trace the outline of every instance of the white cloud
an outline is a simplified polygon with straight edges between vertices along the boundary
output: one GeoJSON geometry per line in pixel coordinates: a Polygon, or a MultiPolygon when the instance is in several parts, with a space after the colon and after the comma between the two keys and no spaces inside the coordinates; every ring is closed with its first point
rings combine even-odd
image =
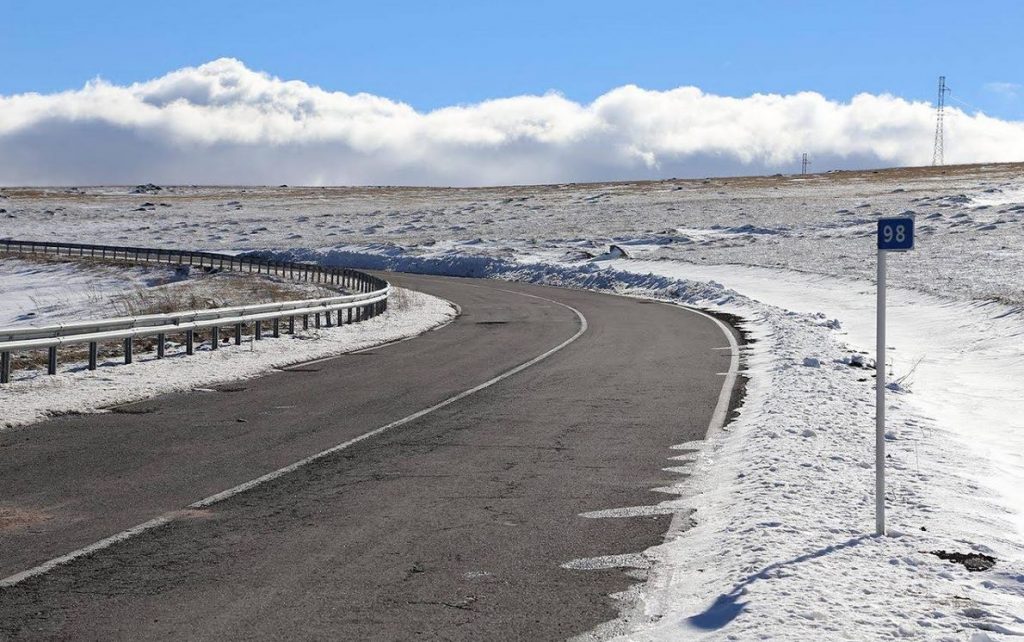
{"type": "MultiPolygon", "coordinates": [[[[387,184],[469,185],[742,174],[796,170],[801,152],[809,152],[817,169],[930,163],[934,121],[931,105],[887,95],[862,94],[843,104],[812,92],[732,98],[708,94],[693,86],[655,92],[628,85],[608,92],[589,104],[579,104],[556,94],[505,98],[422,113],[405,104],[377,96],[327,91],[300,81],[286,81],[251,70],[235,59],[220,59],[195,68],[184,68],[150,81],[120,87],[97,79],[78,90],[46,95],[26,94],[0,97],[0,184],[194,183],[387,184]]],[[[949,163],[1024,160],[1024,123],[966,114],[955,108],[947,110],[946,159],[949,163]]]]}
{"type": "Polygon", "coordinates": [[[1021,84],[1012,82],[989,82],[984,85],[984,88],[989,91],[1000,95],[1007,98],[1014,99],[1018,97],[1024,87],[1021,84]]]}

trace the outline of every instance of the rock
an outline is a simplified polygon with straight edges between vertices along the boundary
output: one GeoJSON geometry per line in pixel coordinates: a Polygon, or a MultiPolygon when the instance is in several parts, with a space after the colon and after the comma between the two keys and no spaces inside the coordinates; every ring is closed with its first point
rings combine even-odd
{"type": "Polygon", "coordinates": [[[995,566],[996,559],[989,555],[974,552],[968,553],[948,552],[944,550],[938,550],[930,552],[941,559],[955,563],[960,563],[969,571],[975,572],[987,570],[995,566]]]}
{"type": "Polygon", "coordinates": [[[617,245],[611,244],[609,248],[608,252],[594,258],[593,261],[600,261],[617,259],[622,258],[630,258],[628,254],[624,249],[617,245]]]}
{"type": "Polygon", "coordinates": [[[812,357],[805,357],[803,360],[803,365],[807,367],[818,368],[820,367],[821,363],[819,359],[812,357]]]}

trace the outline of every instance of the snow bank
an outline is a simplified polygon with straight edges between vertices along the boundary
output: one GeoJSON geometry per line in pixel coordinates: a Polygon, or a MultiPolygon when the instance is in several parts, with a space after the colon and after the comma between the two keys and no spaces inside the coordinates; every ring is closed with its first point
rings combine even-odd
{"type": "Polygon", "coordinates": [[[552,263],[527,263],[481,255],[467,255],[452,251],[436,254],[412,256],[391,247],[384,254],[373,248],[364,248],[316,250],[297,249],[293,250],[254,252],[255,256],[271,260],[316,261],[328,266],[345,266],[357,269],[381,270],[480,278],[495,278],[539,284],[626,293],[632,290],[659,292],[678,301],[690,304],[716,303],[724,304],[736,294],[715,282],[690,281],[648,273],[638,274],[630,271],[609,269],[598,263],[589,263],[582,265],[563,265],[552,263]]]}
{"type": "Polygon", "coordinates": [[[255,377],[277,368],[310,360],[366,348],[420,334],[451,320],[456,314],[454,307],[447,301],[422,293],[395,288],[391,304],[385,313],[369,320],[339,327],[312,329],[256,342],[247,337],[242,346],[225,345],[216,351],[209,350],[209,344],[197,345],[195,355],[185,356],[183,350],[158,361],[154,355],[136,354],[134,363],[127,367],[116,360],[105,361],[96,371],[88,372],[81,363],[53,376],[47,376],[44,371],[15,371],[10,384],[0,386],[0,429],[31,423],[49,416],[65,413],[98,412],[107,407],[170,392],[189,390],[218,383],[255,377]]]}

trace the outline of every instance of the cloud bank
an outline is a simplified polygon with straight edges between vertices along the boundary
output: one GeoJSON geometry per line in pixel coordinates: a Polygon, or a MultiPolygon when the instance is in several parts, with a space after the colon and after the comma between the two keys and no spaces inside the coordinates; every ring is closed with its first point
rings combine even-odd
{"type": "MultiPolygon", "coordinates": [[[[795,172],[802,152],[810,153],[816,170],[930,163],[935,121],[931,105],[887,95],[858,94],[848,103],[832,101],[815,92],[735,98],[708,94],[693,86],[658,92],[624,85],[585,105],[554,94],[511,97],[420,113],[408,105],[378,96],[327,91],[300,81],[287,81],[249,69],[239,60],[225,58],[125,87],[94,79],[78,91],[0,96],[0,184],[132,184],[150,181],[169,184],[485,185],[795,172]]],[[[946,163],[1024,161],[1024,122],[1008,121],[947,109],[946,163]]]]}

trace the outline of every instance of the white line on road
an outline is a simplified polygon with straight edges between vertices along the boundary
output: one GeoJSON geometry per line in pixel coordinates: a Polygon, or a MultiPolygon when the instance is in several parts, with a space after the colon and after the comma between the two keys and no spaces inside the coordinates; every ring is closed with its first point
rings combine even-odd
{"type": "MultiPolygon", "coordinates": [[[[719,319],[698,309],[683,305],[670,303],[664,304],[703,316],[713,321],[727,337],[729,344],[728,348],[731,352],[728,372],[715,374],[719,376],[727,376],[723,383],[714,412],[710,421],[705,440],[709,439],[725,425],[733,390],[739,371],[739,346],[731,330],[719,319]]],[[[727,348],[712,348],[717,351],[727,348]]]]}
{"type": "Polygon", "coordinates": [[[544,360],[574,342],[588,330],[588,323],[583,314],[572,306],[547,298],[517,291],[494,288],[500,291],[550,302],[574,312],[581,326],[573,336],[545,352],[476,386],[429,407],[361,435],[257,478],[192,503],[183,510],[172,511],[76,550],[0,580],[0,588],[13,586],[27,579],[44,574],[63,564],[96,552],[173,521],[188,510],[205,508],[297,470],[309,464],[394,428],[411,422],[435,411],[455,403],[477,392],[502,381],[544,360]]]}

